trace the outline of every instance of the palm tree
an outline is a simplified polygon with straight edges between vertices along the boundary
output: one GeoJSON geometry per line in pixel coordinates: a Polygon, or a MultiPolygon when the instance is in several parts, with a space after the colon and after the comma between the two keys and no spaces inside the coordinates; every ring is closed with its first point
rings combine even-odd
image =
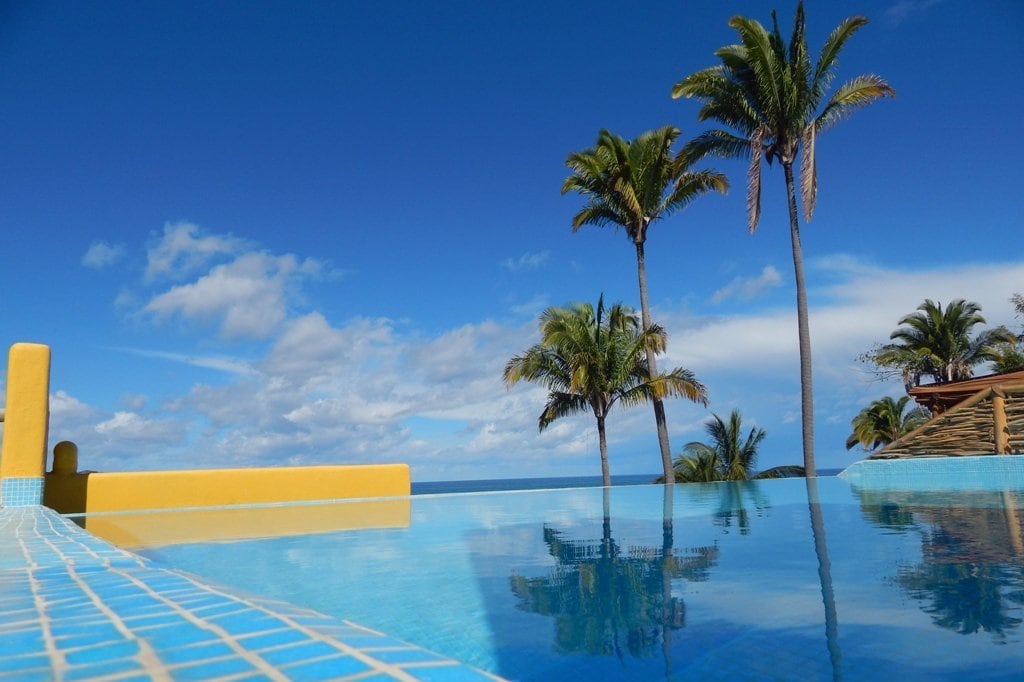
{"type": "Polygon", "coordinates": [[[625,406],[643,404],[655,398],[683,396],[693,401],[707,404],[706,389],[689,370],[677,367],[670,372],[655,375],[650,372],[646,357],[665,351],[666,335],[660,326],[641,329],[633,309],[616,304],[606,311],[602,297],[595,308],[589,304],[547,308],[540,316],[541,341],[507,363],[503,378],[509,387],[523,380],[545,385],[549,391],[548,400],[537,422],[541,431],[560,417],[592,410],[597,422],[602,469],[603,485],[611,485],[608,465],[605,420],[612,406],[617,402],[625,406]]]}
{"type": "Polygon", "coordinates": [[[814,477],[813,396],[809,326],[793,167],[800,152],[800,190],[805,220],[811,220],[816,201],[816,137],[857,108],[896,93],[880,76],[868,75],[856,76],[826,98],[834,77],[838,55],[850,37],[868,21],[862,15],[846,18],[830,34],[815,65],[811,60],[804,33],[805,18],[802,1],[797,6],[793,34],[788,44],[783,40],[774,11],[772,32],[754,20],[735,15],[728,24],[738,32],[741,44],[725,46],[714,52],[722,63],[687,76],[672,88],[672,98],[684,97],[701,99],[700,120],[714,119],[739,132],[712,129],[696,137],[683,151],[696,159],[711,154],[727,157],[749,157],[747,202],[749,230],[753,231],[759,222],[761,189],[761,155],[769,165],[777,159],[784,171],[788,203],[792,254],[795,274],[800,362],[803,454],[806,475],[814,477]]]}
{"type": "MultiPolygon", "coordinates": [[[[675,460],[673,473],[675,482],[743,481],[753,478],[774,478],[784,476],[803,475],[801,468],[789,466],[777,467],[758,473],[754,472],[759,446],[767,434],[763,428],[751,428],[744,440],[743,436],[742,419],[740,411],[733,409],[727,422],[715,413],[705,426],[711,444],[696,441],[684,445],[683,453],[675,460]]],[[[663,482],[660,477],[656,482],[663,482]]]]}
{"type": "MultiPolygon", "coordinates": [[[[1005,333],[1006,337],[1013,336],[1013,341],[1007,340],[996,344],[993,353],[993,367],[996,372],[1006,372],[1024,369],[1024,333],[1015,336],[1007,329],[1005,333]]],[[[1024,317],[1024,296],[1018,293],[1014,293],[1009,300],[1014,306],[1016,318],[1024,317]]],[[[999,329],[1005,329],[1002,325],[999,329]]]]}
{"type": "Polygon", "coordinates": [[[930,418],[930,413],[922,407],[916,407],[904,413],[910,396],[903,396],[897,400],[887,396],[873,402],[858,413],[851,422],[852,432],[846,442],[846,448],[850,449],[859,444],[866,450],[873,450],[881,446],[890,444],[922,425],[930,418]]]}
{"type": "Polygon", "coordinates": [[[922,377],[931,377],[935,383],[944,383],[971,378],[974,366],[997,359],[998,344],[1015,342],[1017,338],[1004,327],[983,331],[972,338],[971,334],[976,325],[985,323],[985,318],[980,314],[981,308],[977,303],[956,299],[943,308],[941,303],[926,299],[915,311],[903,317],[899,322],[900,326],[889,337],[896,342],[886,344],[867,354],[866,358],[884,370],[899,371],[907,388],[920,385],[922,377]]]}
{"type": "MultiPolygon", "coordinates": [[[[729,184],[723,174],[710,170],[692,171],[687,157],[672,154],[671,148],[681,132],[677,128],[666,126],[642,134],[634,140],[627,140],[606,130],[600,130],[595,147],[568,155],[566,165],[572,171],[562,184],[562,194],[573,191],[587,197],[587,202],[573,217],[572,224],[574,232],[586,225],[622,227],[634,246],[636,252],[643,330],[652,327],[648,298],[644,247],[648,230],[652,223],[686,207],[696,198],[712,190],[726,193],[729,184]]],[[[671,453],[663,401],[656,395],[653,401],[660,450],[665,476],[671,476],[671,453]]],[[[646,360],[652,376],[657,375],[655,354],[648,349],[646,360]]]]}

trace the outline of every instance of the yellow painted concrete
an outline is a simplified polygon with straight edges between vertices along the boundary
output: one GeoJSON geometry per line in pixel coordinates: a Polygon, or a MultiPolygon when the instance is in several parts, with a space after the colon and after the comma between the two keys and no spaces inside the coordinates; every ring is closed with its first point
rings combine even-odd
{"type": "Polygon", "coordinates": [[[31,343],[16,343],[11,346],[8,357],[8,364],[2,450],[0,450],[0,478],[16,478],[41,477],[44,473],[47,449],[49,376],[50,372],[50,350],[48,346],[31,343]]]}
{"type": "Polygon", "coordinates": [[[409,466],[404,464],[295,467],[104,473],[46,474],[43,503],[62,513],[83,513],[185,508],[385,497],[403,497],[411,494],[409,466]]]}
{"type": "Polygon", "coordinates": [[[95,515],[85,517],[84,524],[88,531],[123,548],[154,547],[181,543],[219,541],[285,536],[369,528],[402,528],[410,526],[410,497],[389,499],[361,500],[320,504],[305,504],[270,507],[249,507],[95,515]]]}

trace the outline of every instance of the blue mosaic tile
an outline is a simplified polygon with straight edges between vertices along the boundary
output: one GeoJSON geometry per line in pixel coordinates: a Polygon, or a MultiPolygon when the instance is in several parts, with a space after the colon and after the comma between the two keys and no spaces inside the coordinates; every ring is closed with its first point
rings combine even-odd
{"type": "Polygon", "coordinates": [[[54,678],[50,669],[44,670],[31,670],[19,671],[10,673],[0,672],[0,680],[16,682],[52,682],[54,678]]]}
{"type": "Polygon", "coordinates": [[[250,612],[244,612],[238,614],[213,618],[210,620],[215,624],[237,634],[253,633],[281,629],[284,625],[282,620],[250,612]]]}
{"type": "Polygon", "coordinates": [[[972,489],[989,490],[1001,490],[1007,480],[1022,480],[1024,476],[1024,455],[986,455],[982,456],[948,457],[916,457],[886,460],[862,460],[855,463],[838,475],[855,486],[870,488],[901,489],[968,490],[972,489]]]}
{"type": "Polygon", "coordinates": [[[159,648],[180,647],[186,645],[208,642],[217,638],[216,633],[186,622],[177,622],[179,623],[158,627],[148,628],[138,631],[140,635],[159,648]]]}
{"type": "Polygon", "coordinates": [[[433,662],[450,660],[445,657],[415,648],[408,647],[403,649],[385,650],[374,650],[373,653],[374,658],[385,662],[397,664],[407,664],[419,662],[433,662]]]}
{"type": "Polygon", "coordinates": [[[368,665],[350,656],[338,656],[338,657],[294,665],[283,668],[283,672],[292,680],[296,682],[323,680],[343,675],[352,675],[373,670],[368,665]]]}
{"type": "Polygon", "coordinates": [[[5,633],[0,633],[0,652],[11,652],[29,650],[41,649],[43,645],[43,637],[41,628],[34,628],[33,630],[5,633]]]}
{"type": "Polygon", "coordinates": [[[214,658],[229,656],[235,653],[233,649],[219,640],[211,643],[204,643],[184,647],[169,649],[161,652],[161,659],[170,665],[192,663],[214,658]]]}
{"type": "Polygon", "coordinates": [[[241,640],[248,649],[253,650],[258,650],[281,646],[287,644],[292,644],[299,641],[304,641],[308,639],[305,635],[298,631],[289,629],[283,629],[278,631],[264,634],[259,634],[248,636],[241,640]]]}
{"type": "Polygon", "coordinates": [[[253,665],[241,658],[229,658],[216,661],[207,661],[193,665],[174,668],[172,671],[174,680],[208,680],[215,677],[231,675],[249,672],[259,672],[253,665]]]}
{"type": "MultiPolygon", "coordinates": [[[[282,602],[222,593],[185,574],[161,568],[88,534],[81,527],[41,506],[0,509],[0,681],[65,680],[149,680],[154,678],[248,680],[280,679],[281,674],[291,680],[347,679],[424,679],[422,673],[440,674],[426,662],[442,659],[369,629],[282,602]],[[43,638],[44,623],[48,626],[61,655],[51,660],[43,638]],[[362,647],[362,657],[349,656],[348,649],[362,647]],[[156,657],[140,657],[143,644],[156,657]]],[[[489,679],[462,665],[447,661],[441,666],[449,673],[461,669],[474,674],[466,679],[489,679]]]]}
{"type": "Polygon", "coordinates": [[[93,665],[89,665],[73,668],[65,672],[62,677],[63,680],[93,680],[105,676],[117,674],[135,670],[142,672],[143,670],[141,665],[137,660],[131,659],[119,659],[93,665]]]}
{"type": "Polygon", "coordinates": [[[105,661],[138,655],[139,643],[135,641],[123,641],[65,652],[66,661],[71,665],[105,661]]]}
{"type": "Polygon", "coordinates": [[[302,661],[331,656],[339,654],[338,649],[322,642],[313,641],[286,647],[269,650],[259,654],[263,659],[277,666],[284,666],[302,661]]]}
{"type": "Polygon", "coordinates": [[[405,672],[413,675],[422,682],[482,682],[487,679],[493,682],[495,678],[485,673],[463,666],[453,665],[451,666],[437,666],[417,668],[404,668],[405,672]]]}
{"type": "Polygon", "coordinates": [[[38,505],[42,503],[43,485],[43,477],[3,478],[0,482],[0,506],[7,507],[18,507],[38,505]]]}
{"type": "Polygon", "coordinates": [[[122,640],[123,636],[112,624],[76,631],[72,630],[55,636],[56,644],[62,649],[73,649],[110,642],[122,640]]]}

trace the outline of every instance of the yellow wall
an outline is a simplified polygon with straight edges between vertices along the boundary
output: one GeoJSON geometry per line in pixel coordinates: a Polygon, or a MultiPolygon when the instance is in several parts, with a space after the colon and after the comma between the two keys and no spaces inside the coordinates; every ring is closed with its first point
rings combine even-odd
{"type": "Polygon", "coordinates": [[[411,491],[409,466],[404,464],[295,467],[106,473],[47,474],[43,503],[62,513],[129,511],[343,499],[409,496],[411,491]]]}
{"type": "Polygon", "coordinates": [[[30,343],[15,343],[9,349],[2,450],[0,452],[0,479],[42,477],[44,472],[47,448],[49,373],[50,363],[50,349],[45,345],[30,343]]]}
{"type": "Polygon", "coordinates": [[[409,526],[411,499],[399,498],[262,507],[241,507],[193,510],[89,515],[84,520],[85,528],[93,534],[124,548],[151,547],[174,544],[283,536],[369,528],[403,528],[409,526]]]}

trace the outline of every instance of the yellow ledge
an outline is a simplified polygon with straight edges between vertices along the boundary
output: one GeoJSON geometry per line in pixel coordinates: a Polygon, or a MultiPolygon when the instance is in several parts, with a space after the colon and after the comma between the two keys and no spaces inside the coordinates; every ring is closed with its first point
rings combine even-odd
{"type": "Polygon", "coordinates": [[[411,493],[409,466],[405,464],[382,464],[238,469],[221,469],[108,473],[46,473],[43,503],[61,513],[114,512],[336,500],[358,498],[406,497],[411,493]]]}

